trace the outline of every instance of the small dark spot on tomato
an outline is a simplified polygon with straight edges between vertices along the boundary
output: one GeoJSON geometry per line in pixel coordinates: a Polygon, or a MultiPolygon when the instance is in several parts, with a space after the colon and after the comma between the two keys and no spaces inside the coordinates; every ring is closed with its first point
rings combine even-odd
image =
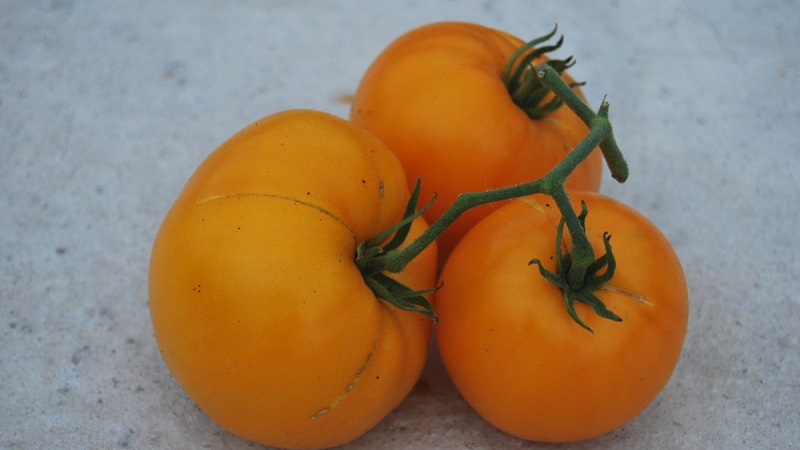
{"type": "Polygon", "coordinates": [[[309,191],[307,191],[306,195],[311,195],[311,192],[309,191]]]}
{"type": "Polygon", "coordinates": [[[376,380],[380,380],[380,376],[376,376],[376,380]]]}

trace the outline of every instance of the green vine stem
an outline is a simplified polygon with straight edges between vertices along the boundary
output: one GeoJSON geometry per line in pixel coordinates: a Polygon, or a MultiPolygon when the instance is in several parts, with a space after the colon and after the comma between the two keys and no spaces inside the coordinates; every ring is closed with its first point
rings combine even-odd
{"type": "MultiPolygon", "coordinates": [[[[374,260],[374,263],[382,265],[386,271],[395,272],[402,271],[408,263],[428,246],[451,224],[467,210],[483,204],[541,193],[553,196],[562,212],[566,212],[567,225],[571,233],[575,227],[577,217],[568,202],[568,198],[563,183],[574,167],[587,157],[591,152],[610,132],[608,121],[600,119],[596,122],[585,139],[558,165],[542,178],[528,183],[482,192],[465,193],[458,196],[452,206],[421,235],[404,249],[388,253],[374,260]]],[[[588,241],[583,233],[579,232],[572,238],[577,247],[581,247],[581,241],[588,241]]],[[[576,257],[578,263],[583,260],[578,253],[576,257]]],[[[594,259],[590,249],[587,254],[594,259]]]]}
{"type": "MultiPolygon", "coordinates": [[[[592,122],[596,119],[596,115],[565,82],[561,78],[558,72],[548,66],[548,64],[537,66],[536,71],[538,77],[545,86],[556,94],[587,126],[591,127],[592,122]]],[[[625,182],[629,176],[628,167],[611,131],[609,130],[608,136],[599,145],[609,168],[613,178],[621,183],[625,182]]]]}
{"type": "Polygon", "coordinates": [[[623,183],[628,175],[627,164],[613,137],[613,131],[608,116],[609,105],[604,99],[597,113],[593,112],[562,79],[558,71],[546,63],[534,68],[533,72],[560,100],[574,111],[589,127],[589,133],[563,160],[541,178],[527,183],[481,192],[471,192],[460,194],[451,206],[424,232],[403,248],[399,248],[411,223],[430,203],[420,211],[415,210],[419,194],[419,180],[412,194],[403,221],[380,236],[359,246],[356,261],[367,283],[378,296],[403,309],[420,312],[436,319],[433,307],[423,296],[432,290],[414,291],[398,283],[389,283],[385,272],[398,273],[440,236],[444,230],[469,209],[483,204],[537,194],[551,195],[561,212],[564,224],[570,233],[572,248],[568,264],[560,274],[541,274],[551,281],[558,279],[559,286],[567,292],[579,292],[580,296],[571,294],[567,304],[570,315],[582,326],[588,329],[577,317],[572,306],[575,300],[593,304],[596,311],[602,311],[605,307],[583,294],[588,288],[594,288],[594,283],[589,283],[601,268],[605,268],[604,277],[611,277],[614,268],[607,262],[614,259],[607,244],[608,253],[597,259],[583,227],[585,212],[580,216],[573,210],[564,183],[573,170],[599,146],[614,178],[623,183]],[[393,232],[395,236],[385,247],[379,244],[393,232]]]}

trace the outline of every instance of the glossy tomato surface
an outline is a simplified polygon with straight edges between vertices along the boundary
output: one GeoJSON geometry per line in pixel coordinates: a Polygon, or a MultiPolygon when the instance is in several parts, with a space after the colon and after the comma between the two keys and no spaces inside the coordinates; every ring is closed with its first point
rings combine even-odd
{"type": "MultiPolygon", "coordinates": [[[[169,211],[155,239],[149,275],[150,307],[155,336],[166,364],[178,382],[209,416],[235,434],[266,445],[294,448],[332,447],[352,440],[369,430],[396,406],[412,388],[423,368],[432,323],[422,314],[401,311],[380,300],[369,290],[354,262],[356,246],[400,220],[409,194],[401,164],[378,139],[343,119],[315,111],[295,110],[270,116],[251,124],[214,151],[197,169],[169,211]]],[[[394,277],[415,290],[435,285],[436,255],[432,246],[394,277]]],[[[410,236],[417,236],[427,225],[417,219],[410,236]]]]}
{"type": "Polygon", "coordinates": [[[436,306],[440,321],[435,332],[446,370],[465,399],[481,416],[501,430],[524,439],[551,442],[577,441],[596,437],[627,423],[653,401],[668,381],[679,358],[687,328],[688,312],[687,287],[679,259],[664,236],[643,215],[611,198],[594,193],[572,193],[573,206],[579,212],[581,199],[588,205],[587,234],[598,257],[604,253],[602,233],[609,232],[617,266],[612,280],[594,293],[623,321],[617,322],[601,318],[587,304],[575,303],[578,315],[594,332],[590,333],[568,316],[562,291],[542,277],[536,265],[528,263],[538,257],[550,271],[555,271],[555,242],[560,213],[549,197],[539,196],[515,200],[484,219],[469,232],[452,253],[441,273],[442,289],[437,293],[436,306]]]}
{"type": "MultiPolygon", "coordinates": [[[[472,23],[444,22],[431,24],[412,30],[396,39],[375,59],[362,78],[355,94],[350,116],[352,121],[364,127],[380,138],[402,160],[410,187],[419,177],[422,181],[422,198],[426,199],[437,193],[438,199],[425,215],[430,223],[441,215],[460,193],[480,191],[513,185],[539,178],[560,161],[588,132],[587,126],[565,105],[541,119],[531,119],[512,99],[504,83],[502,74],[509,57],[525,42],[504,32],[472,23]]],[[[487,205],[469,211],[444,233],[439,241],[440,261],[444,259],[455,244],[472,226],[497,206],[487,205]]],[[[602,175],[602,159],[599,149],[575,170],[567,184],[569,188],[597,191],[602,175]]],[[[568,84],[574,81],[566,72],[563,77],[568,84]]]]}

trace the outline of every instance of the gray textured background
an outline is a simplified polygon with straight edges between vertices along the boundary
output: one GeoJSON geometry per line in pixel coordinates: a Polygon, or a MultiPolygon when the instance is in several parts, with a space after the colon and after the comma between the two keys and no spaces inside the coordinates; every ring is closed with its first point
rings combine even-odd
{"type": "MultiPolygon", "coordinates": [[[[793,448],[800,437],[800,314],[797,224],[799,215],[800,125],[800,6],[794,1],[662,1],[552,2],[525,0],[498,2],[472,0],[381,2],[356,1],[0,0],[0,365],[0,449],[149,448],[253,448],[218,427],[194,406],[167,372],[153,341],[146,296],[146,269],[154,232],[182,185],[203,158],[231,134],[257,118],[286,108],[305,107],[346,115],[349,106],[341,99],[352,92],[367,64],[396,36],[414,27],[437,20],[468,20],[503,29],[524,38],[536,37],[557,22],[567,38],[562,55],[573,54],[579,62],[570,73],[590,83],[584,89],[593,106],[607,93],[618,140],[632,168],[630,182],[620,186],[607,178],[602,190],[643,211],[670,238],[683,262],[690,287],[691,317],[684,352],[671,382],[651,406],[628,425],[594,441],[558,448],[793,448]]],[[[346,448],[551,448],[505,436],[479,419],[457,395],[434,352],[416,390],[372,432],[346,448]]]]}

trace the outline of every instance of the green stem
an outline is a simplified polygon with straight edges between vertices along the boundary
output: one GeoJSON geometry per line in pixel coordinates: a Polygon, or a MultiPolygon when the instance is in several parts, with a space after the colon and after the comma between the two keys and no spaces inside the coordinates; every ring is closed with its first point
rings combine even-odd
{"type": "Polygon", "coordinates": [[[548,272],[538,259],[530,262],[538,264],[541,274],[563,290],[568,312],[578,324],[591,331],[580,319],[574,309],[574,301],[588,303],[600,316],[621,321],[591,292],[613,275],[613,257],[608,239],[604,236],[606,254],[595,260],[593,250],[585,232],[584,221],[587,213],[585,207],[578,216],[572,206],[564,184],[568,176],[599,146],[614,178],[623,183],[628,175],[627,165],[616,143],[608,116],[609,104],[604,99],[597,113],[593,112],[561,78],[558,71],[547,62],[532,69],[544,88],[551,90],[560,104],[565,104],[575,112],[589,128],[588,134],[567,156],[540,179],[518,185],[481,192],[464,193],[457,196],[453,204],[424,232],[403,248],[398,248],[405,239],[414,219],[430,206],[430,202],[420,210],[416,208],[420,187],[418,182],[408,202],[403,220],[372,240],[359,244],[355,260],[367,284],[377,296],[404,310],[420,312],[436,320],[434,308],[424,296],[433,290],[414,291],[389,277],[386,272],[397,273],[403,271],[408,264],[431,244],[467,210],[488,203],[522,197],[540,193],[552,196],[562,215],[556,252],[559,256],[557,273],[548,272]],[[561,254],[561,237],[564,225],[568,228],[572,243],[571,252],[565,256],[561,254]],[[381,244],[392,234],[396,235],[386,245],[381,244]],[[609,269],[604,274],[597,275],[605,267],[609,269]]]}
{"type": "Polygon", "coordinates": [[[572,207],[568,196],[566,190],[562,185],[551,194],[559,209],[572,239],[571,262],[567,274],[567,281],[570,286],[579,286],[583,284],[587,268],[594,263],[594,252],[579,218],[572,207]]]}
{"type": "MultiPolygon", "coordinates": [[[[578,95],[573,91],[571,87],[564,83],[559,73],[547,64],[543,64],[536,67],[536,73],[542,84],[555,93],[587,126],[591,127],[591,123],[596,119],[598,115],[588,107],[578,95]]],[[[600,147],[604,157],[607,162],[613,178],[620,182],[626,181],[629,173],[628,167],[612,133],[609,133],[608,138],[601,142],[600,147]]]]}
{"type": "Polygon", "coordinates": [[[588,126],[596,115],[571,87],[564,82],[559,73],[548,64],[546,63],[536,67],[535,72],[541,83],[554,93],[588,126]]]}
{"type": "MultiPolygon", "coordinates": [[[[592,251],[579,222],[571,223],[578,220],[569,203],[563,204],[563,199],[568,197],[563,186],[565,180],[579,164],[589,156],[593,150],[611,134],[610,123],[607,118],[609,104],[605,102],[591,122],[589,133],[564,159],[540,179],[518,185],[481,192],[464,193],[457,196],[452,206],[447,210],[422,234],[404,248],[392,251],[373,259],[368,262],[390,272],[400,272],[412,260],[440,236],[444,230],[469,209],[483,204],[541,193],[561,197],[559,208],[566,217],[573,216],[574,220],[568,219],[568,227],[575,246],[587,245],[589,250],[579,250],[588,254],[592,251]]],[[[593,257],[586,264],[591,264],[593,257]]]]}

